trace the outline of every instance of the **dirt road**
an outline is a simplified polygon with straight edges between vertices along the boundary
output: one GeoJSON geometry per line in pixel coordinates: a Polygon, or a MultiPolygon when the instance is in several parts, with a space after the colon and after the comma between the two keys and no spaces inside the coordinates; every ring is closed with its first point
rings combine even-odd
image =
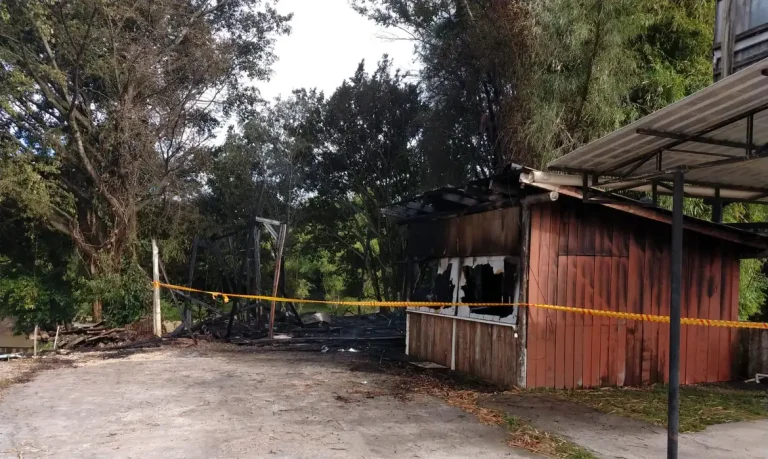
{"type": "Polygon", "coordinates": [[[407,402],[394,397],[388,389],[392,376],[362,370],[368,367],[349,355],[235,352],[213,350],[165,348],[116,358],[95,358],[76,362],[76,367],[41,373],[31,382],[10,387],[0,401],[0,458],[64,457],[69,458],[245,458],[264,457],[287,458],[374,458],[383,457],[444,458],[454,457],[513,458],[531,455],[504,445],[505,433],[501,428],[481,425],[475,418],[428,396],[415,396],[407,402]]]}

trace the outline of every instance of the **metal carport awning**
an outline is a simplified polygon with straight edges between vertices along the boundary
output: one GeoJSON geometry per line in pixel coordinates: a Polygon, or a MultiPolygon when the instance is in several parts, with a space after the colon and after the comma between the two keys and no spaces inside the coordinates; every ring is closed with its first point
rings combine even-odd
{"type": "Polygon", "coordinates": [[[753,200],[768,197],[768,186],[765,178],[768,174],[768,60],[763,60],[686,98],[575,150],[549,164],[550,169],[590,175],[590,181],[596,184],[621,180],[670,181],[673,171],[681,169],[686,172],[686,184],[728,188],[755,192],[753,200]]]}
{"type": "Polygon", "coordinates": [[[750,192],[738,201],[765,201],[768,196],[768,59],[759,62],[686,98],[584,146],[550,163],[549,169],[581,174],[584,189],[620,183],[625,184],[621,189],[630,189],[641,184],[651,184],[655,203],[658,187],[668,188],[673,194],[671,273],[668,421],[668,458],[678,458],[680,329],[683,234],[683,199],[685,184],[714,188],[716,201],[720,202],[720,188],[750,192]]]}

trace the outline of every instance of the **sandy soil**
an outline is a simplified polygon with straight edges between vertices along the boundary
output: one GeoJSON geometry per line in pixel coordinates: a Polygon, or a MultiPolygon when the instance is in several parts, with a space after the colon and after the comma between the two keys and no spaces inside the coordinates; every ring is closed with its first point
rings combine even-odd
{"type": "Polygon", "coordinates": [[[248,458],[252,457],[303,458],[333,457],[344,458],[411,457],[417,458],[532,457],[528,453],[505,446],[505,432],[499,427],[483,426],[475,418],[432,397],[415,395],[406,401],[391,391],[394,376],[376,372],[376,365],[350,355],[307,353],[257,352],[202,346],[198,348],[165,348],[126,355],[94,354],[70,358],[75,366],[38,373],[32,381],[11,386],[0,400],[0,458],[66,457],[71,458],[248,458]]]}

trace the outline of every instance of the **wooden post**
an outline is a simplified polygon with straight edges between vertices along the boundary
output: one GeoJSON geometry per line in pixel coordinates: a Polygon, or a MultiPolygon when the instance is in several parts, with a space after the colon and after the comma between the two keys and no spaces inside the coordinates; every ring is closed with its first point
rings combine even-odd
{"type": "Polygon", "coordinates": [[[35,358],[37,355],[37,348],[38,332],[39,328],[38,325],[35,325],[34,331],[34,335],[33,354],[35,358]]]}
{"type": "MultiPolygon", "coordinates": [[[[199,241],[198,236],[199,235],[195,234],[193,244],[192,252],[190,260],[188,282],[187,286],[192,287],[194,277],[195,265],[197,256],[199,241]]],[[[185,302],[184,308],[182,320],[183,320],[186,328],[191,334],[192,322],[192,313],[190,309],[185,302]]]]}
{"type": "MultiPolygon", "coordinates": [[[[277,241],[277,249],[275,253],[275,267],[272,297],[277,296],[278,292],[281,264],[283,252],[287,229],[287,224],[280,224],[280,230],[277,241]]],[[[272,339],[274,335],[274,321],[275,317],[276,301],[273,299],[271,303],[269,325],[269,338],[272,339]]]]}
{"type": "Polygon", "coordinates": [[[723,9],[723,16],[721,44],[720,48],[721,54],[721,68],[720,81],[732,73],[734,53],[734,40],[735,36],[733,28],[734,17],[733,16],[733,0],[724,0],[723,9]]]}
{"type": "Polygon", "coordinates": [[[60,325],[57,324],[56,334],[55,337],[53,349],[56,351],[57,347],[58,338],[60,329],[60,325]]]}
{"type": "MultiPolygon", "coordinates": [[[[261,230],[257,225],[253,227],[253,243],[254,247],[253,260],[253,269],[254,267],[252,283],[253,282],[251,293],[255,295],[261,295],[261,277],[260,260],[261,238],[261,230]]],[[[261,329],[263,311],[261,307],[261,301],[257,299],[256,304],[255,314],[257,329],[261,329]]]]}
{"type": "Polygon", "coordinates": [[[160,276],[159,263],[159,251],[156,240],[152,238],[153,277],[153,331],[156,336],[161,336],[162,334],[161,312],[160,305],[160,288],[158,284],[160,276]]]}

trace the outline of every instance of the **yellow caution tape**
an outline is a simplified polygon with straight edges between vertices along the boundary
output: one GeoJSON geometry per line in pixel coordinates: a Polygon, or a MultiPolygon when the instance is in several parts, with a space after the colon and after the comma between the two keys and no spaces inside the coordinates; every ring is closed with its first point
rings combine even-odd
{"type": "MultiPolygon", "coordinates": [[[[481,307],[507,307],[511,306],[532,307],[557,311],[578,313],[592,316],[664,323],[670,323],[670,317],[657,315],[620,312],[613,311],[544,304],[524,303],[461,303],[439,302],[409,301],[349,301],[315,300],[278,297],[270,296],[226,293],[201,290],[188,287],[158,282],[152,282],[154,288],[163,288],[211,295],[214,300],[220,295],[223,299],[224,303],[228,303],[230,297],[248,299],[281,302],[312,304],[325,304],[347,306],[385,307],[449,307],[458,306],[481,307]]],[[[712,326],[720,327],[768,329],[768,323],[731,321],[695,318],[681,318],[681,324],[686,325],[712,326]]]]}

